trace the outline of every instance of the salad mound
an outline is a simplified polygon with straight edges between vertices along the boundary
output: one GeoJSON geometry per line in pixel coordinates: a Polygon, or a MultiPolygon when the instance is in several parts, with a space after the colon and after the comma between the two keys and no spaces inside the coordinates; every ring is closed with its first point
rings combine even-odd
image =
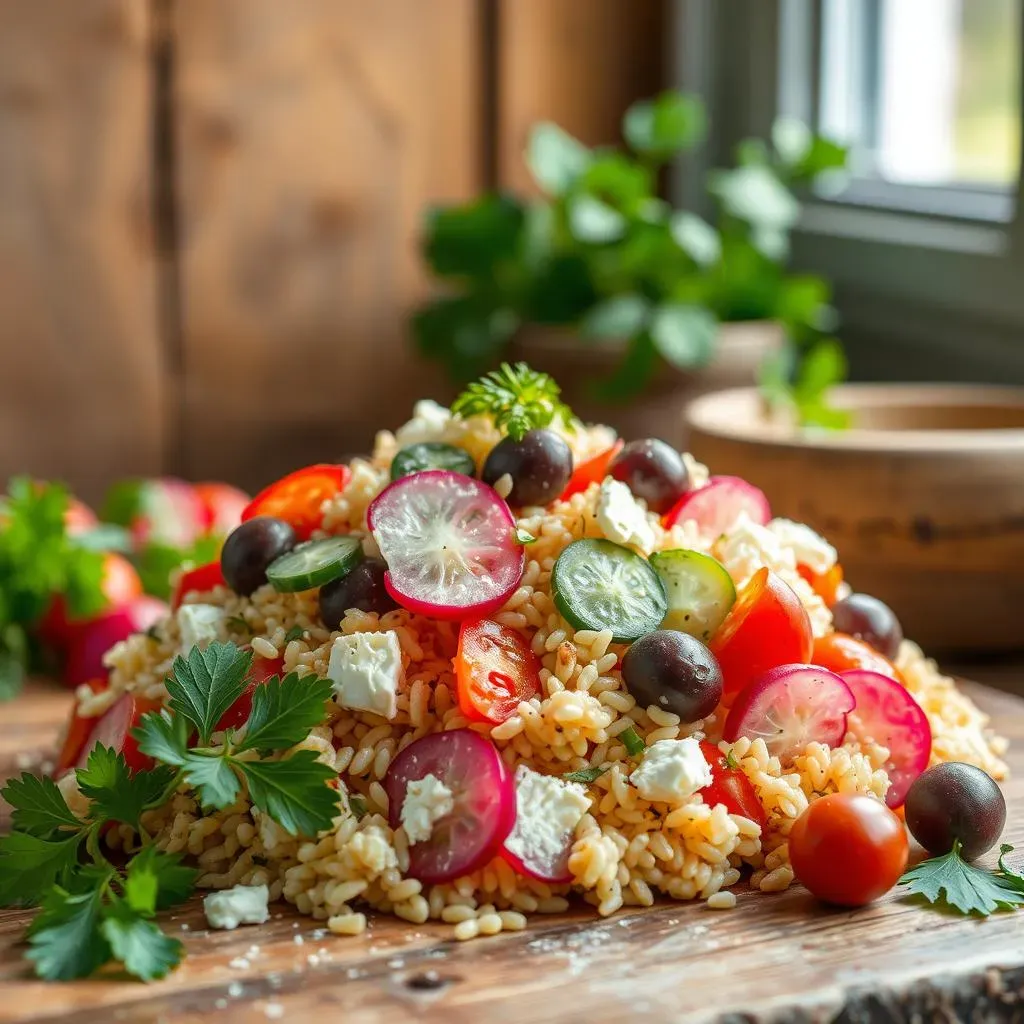
{"type": "MultiPolygon", "coordinates": [[[[448,409],[424,400],[398,431],[378,433],[372,456],[343,467],[310,467],[261,492],[226,545],[220,563],[179,574],[173,614],[108,652],[109,685],[79,688],[73,730],[81,745],[65,753],[65,768],[84,764],[96,739],[123,752],[130,767],[152,765],[151,745],[131,730],[168,702],[173,679],[203,651],[244,650],[239,696],[210,720],[209,745],[242,748],[270,701],[259,685],[277,676],[273,697],[285,704],[308,680],[330,681],[314,693],[315,724],[285,752],[323,765],[338,802],[313,834],[258,795],[259,775],[237,754],[238,783],[219,796],[186,776],[166,803],[143,813],[140,824],[158,848],[197,865],[199,887],[263,886],[341,935],[362,932],[369,907],[415,923],[447,921],[459,939],[525,927],[530,915],[563,911],[576,893],[604,915],[666,897],[705,900],[741,884],[776,893],[794,882],[788,839],[808,806],[832,794],[858,795],[895,809],[928,765],[963,761],[1001,779],[1005,742],[989,733],[987,717],[902,634],[891,610],[850,593],[835,549],[807,526],[771,516],[768,497],[741,479],[718,476],[657,439],[617,439],[609,428],[575,422],[544,375],[507,367],[448,409]]],[[[104,834],[107,844],[132,852],[140,831],[122,823],[104,834]]],[[[73,811],[87,804],[74,771],[57,783],[73,811]]]]}

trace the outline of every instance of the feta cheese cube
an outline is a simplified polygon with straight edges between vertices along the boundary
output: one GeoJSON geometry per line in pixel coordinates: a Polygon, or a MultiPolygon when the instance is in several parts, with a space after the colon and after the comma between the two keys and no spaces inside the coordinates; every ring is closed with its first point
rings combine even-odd
{"type": "Polygon", "coordinates": [[[836,549],[807,525],[782,518],[777,518],[768,523],[768,529],[782,544],[791,549],[797,564],[806,566],[813,572],[820,575],[826,573],[834,567],[838,557],[836,549]]]}
{"type": "Polygon", "coordinates": [[[413,844],[430,839],[434,823],[453,811],[454,803],[452,791],[435,775],[429,773],[421,779],[409,782],[401,809],[400,817],[410,843],[413,844]]]}
{"type": "Polygon", "coordinates": [[[630,780],[645,800],[660,802],[680,803],[712,782],[712,771],[700,748],[698,741],[692,738],[686,738],[679,740],[660,740],[647,748],[640,763],[630,776],[630,780]]]}
{"type": "Polygon", "coordinates": [[[213,641],[220,639],[224,624],[225,616],[222,608],[213,605],[201,604],[184,604],[178,609],[176,617],[179,628],[181,654],[186,655],[194,647],[203,648],[213,641]]]}
{"type": "Polygon", "coordinates": [[[266,885],[251,886],[237,885],[230,889],[211,893],[204,898],[203,904],[205,916],[210,928],[232,930],[242,924],[258,924],[266,922],[269,917],[268,903],[269,891],[266,885]]]}
{"type": "Polygon", "coordinates": [[[337,637],[332,647],[328,668],[328,677],[332,680],[336,703],[350,709],[369,711],[389,719],[395,716],[397,709],[397,692],[404,675],[400,646],[397,633],[391,631],[382,633],[359,633],[337,637]]]}
{"type": "Polygon", "coordinates": [[[555,868],[566,858],[573,841],[573,832],[591,804],[583,785],[535,772],[524,765],[519,765],[515,775],[517,814],[515,825],[505,844],[511,852],[526,862],[544,867],[548,874],[557,874],[555,868]]]}
{"type": "Polygon", "coordinates": [[[796,560],[793,552],[778,536],[765,526],[754,522],[745,511],[740,513],[733,528],[718,539],[715,549],[718,558],[737,582],[742,584],[763,566],[782,574],[795,572],[796,560]]]}
{"type": "Polygon", "coordinates": [[[633,497],[627,485],[612,478],[606,478],[601,485],[597,501],[596,516],[598,524],[606,538],[616,543],[637,547],[648,553],[653,547],[655,542],[654,530],[648,518],[648,513],[633,497]]]}
{"type": "Polygon", "coordinates": [[[400,448],[415,443],[439,441],[444,439],[452,417],[449,409],[432,400],[426,399],[417,402],[414,406],[412,419],[397,430],[395,437],[400,448]]]}

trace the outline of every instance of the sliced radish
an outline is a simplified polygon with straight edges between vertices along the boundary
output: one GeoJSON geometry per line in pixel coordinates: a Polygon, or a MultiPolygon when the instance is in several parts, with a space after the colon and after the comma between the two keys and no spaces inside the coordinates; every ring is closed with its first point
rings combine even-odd
{"type": "Polygon", "coordinates": [[[460,619],[472,616],[484,616],[502,606],[520,583],[525,562],[524,549],[516,542],[514,517],[501,497],[488,485],[460,474],[442,470],[429,470],[401,478],[383,491],[369,506],[367,521],[388,567],[384,585],[393,598],[407,610],[443,619],[460,619]]]}
{"type": "Polygon", "coordinates": [[[846,682],[836,674],[814,666],[797,664],[780,666],[770,670],[740,692],[727,717],[722,738],[730,742],[742,737],[764,740],[770,754],[786,760],[800,753],[809,743],[818,742],[830,747],[840,746],[847,732],[847,717],[855,705],[854,696],[846,682]]]}
{"type": "Polygon", "coordinates": [[[97,721],[91,733],[82,748],[75,767],[84,768],[94,747],[101,744],[123,754],[129,768],[135,771],[146,770],[154,763],[148,756],[141,753],[131,732],[145,713],[157,709],[161,702],[136,699],[131,693],[124,693],[97,721]]]}
{"type": "Polygon", "coordinates": [[[133,634],[144,631],[169,614],[168,606],[158,599],[144,595],[129,602],[121,607],[112,609],[81,625],[74,631],[65,669],[64,678],[68,686],[73,688],[94,678],[106,678],[107,670],[103,663],[103,657],[114,645],[126,639],[133,634]]]}
{"type": "Polygon", "coordinates": [[[496,855],[515,822],[516,796],[511,777],[495,746],[486,738],[466,728],[428,735],[412,743],[392,761],[384,780],[389,803],[389,822],[395,830],[402,824],[402,810],[410,783],[432,775],[448,788],[454,804],[450,812],[433,822],[429,837],[409,846],[409,876],[432,885],[447,882],[480,868],[496,855]]]}
{"type": "Polygon", "coordinates": [[[726,532],[734,526],[742,513],[746,513],[751,520],[765,526],[771,519],[770,505],[765,494],[759,489],[741,478],[733,476],[712,476],[704,487],[684,495],[664,517],[663,524],[667,529],[685,520],[695,521],[704,533],[719,535],[726,532]]]}
{"type": "Polygon", "coordinates": [[[923,710],[900,683],[887,676],[869,670],[851,670],[841,673],[841,677],[853,693],[857,705],[849,720],[850,733],[859,738],[872,740],[889,748],[889,758],[885,765],[890,781],[885,803],[892,809],[901,806],[912,783],[927,767],[931,753],[932,739],[930,724],[923,710]]]}

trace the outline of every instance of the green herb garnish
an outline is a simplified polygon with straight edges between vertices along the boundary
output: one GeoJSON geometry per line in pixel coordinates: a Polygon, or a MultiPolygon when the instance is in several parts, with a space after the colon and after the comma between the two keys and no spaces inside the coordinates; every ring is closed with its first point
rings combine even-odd
{"type": "Polygon", "coordinates": [[[570,409],[560,401],[560,388],[549,375],[533,370],[522,362],[512,366],[504,362],[499,370],[490,372],[468,386],[452,405],[452,412],[464,418],[480,415],[492,416],[497,427],[517,442],[530,430],[549,426],[554,420],[559,419],[569,428],[574,420],[570,409]]]}
{"type": "Polygon", "coordinates": [[[642,753],[645,748],[645,742],[636,731],[634,727],[630,726],[618,735],[625,746],[629,756],[634,757],[642,753]]]}
{"type": "Polygon", "coordinates": [[[1005,864],[1005,854],[1012,851],[1013,847],[1005,845],[1001,848],[998,873],[974,866],[963,859],[960,854],[961,845],[958,839],[949,853],[924,861],[905,873],[898,884],[907,887],[906,896],[921,896],[935,906],[957,909],[960,913],[987,916],[998,910],[1009,910],[1024,905],[1024,878],[1011,871],[1005,864]]]}
{"type": "Polygon", "coordinates": [[[724,754],[724,758],[727,766],[729,769],[736,770],[740,768],[740,765],[738,761],[731,750],[724,754]]]}
{"type": "Polygon", "coordinates": [[[361,820],[368,812],[368,807],[365,798],[357,794],[350,794],[348,800],[350,809],[357,820],[361,820]]]}
{"type": "Polygon", "coordinates": [[[285,644],[289,643],[293,641],[302,639],[306,631],[303,627],[296,625],[289,629],[285,636],[284,640],[285,644]]]}
{"type": "Polygon", "coordinates": [[[227,626],[240,632],[246,633],[252,635],[252,630],[248,622],[242,616],[228,616],[225,621],[227,626]]]}
{"type": "Polygon", "coordinates": [[[576,782],[586,784],[592,783],[608,770],[606,766],[595,766],[568,773],[562,777],[564,781],[576,782]]]}
{"type": "Polygon", "coordinates": [[[517,527],[515,531],[515,540],[517,544],[524,546],[535,543],[537,538],[533,535],[521,527],[517,527]]]}

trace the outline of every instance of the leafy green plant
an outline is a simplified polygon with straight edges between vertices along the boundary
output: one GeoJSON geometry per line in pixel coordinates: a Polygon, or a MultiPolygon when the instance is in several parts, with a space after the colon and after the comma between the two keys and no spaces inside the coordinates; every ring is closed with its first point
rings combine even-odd
{"type": "Polygon", "coordinates": [[[658,196],[658,176],[667,161],[703,142],[707,119],[700,99],[674,90],[631,106],[622,122],[626,149],[590,149],[552,123],[534,126],[525,159],[544,197],[534,201],[505,194],[487,194],[461,205],[438,207],[427,212],[423,249],[425,259],[446,290],[415,313],[412,327],[421,351],[446,365],[453,378],[463,383],[493,366],[516,331],[528,324],[568,325],[593,344],[625,340],[628,346],[614,375],[600,386],[608,399],[636,397],[663,362],[682,369],[700,368],[712,355],[719,321],[774,319],[784,326],[790,345],[764,372],[766,396],[793,404],[804,422],[835,426],[840,421],[822,398],[824,387],[845,375],[841,350],[829,334],[836,324],[828,284],[819,277],[786,273],[790,232],[801,210],[793,191],[845,166],[846,149],[789,119],[775,123],[770,144],[754,138],[738,145],[735,168],[711,171],[706,184],[717,214],[715,227],[690,211],[674,209],[658,196]]]}

